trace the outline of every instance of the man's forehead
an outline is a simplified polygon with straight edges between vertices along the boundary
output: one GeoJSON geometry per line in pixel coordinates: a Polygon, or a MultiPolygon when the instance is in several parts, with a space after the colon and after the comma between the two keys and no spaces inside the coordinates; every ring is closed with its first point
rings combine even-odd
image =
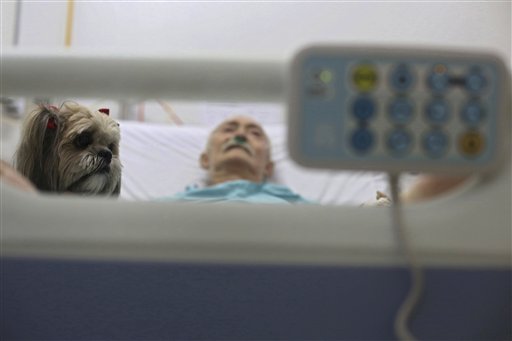
{"type": "Polygon", "coordinates": [[[256,121],[252,118],[247,116],[236,116],[229,118],[220,123],[216,128],[217,129],[224,126],[229,125],[234,125],[238,126],[241,125],[245,126],[256,127],[263,131],[264,131],[261,125],[256,121]]]}

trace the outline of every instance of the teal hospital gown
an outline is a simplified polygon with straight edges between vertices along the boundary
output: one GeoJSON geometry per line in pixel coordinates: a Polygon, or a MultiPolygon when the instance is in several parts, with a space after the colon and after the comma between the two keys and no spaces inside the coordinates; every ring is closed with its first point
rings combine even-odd
{"type": "Polygon", "coordinates": [[[171,196],[161,198],[160,201],[171,201],[194,202],[210,203],[215,202],[238,202],[253,203],[272,204],[281,203],[285,204],[308,203],[312,203],[295,193],[285,186],[267,182],[257,183],[245,180],[235,180],[211,186],[199,188],[192,186],[187,187],[185,191],[171,196]]]}

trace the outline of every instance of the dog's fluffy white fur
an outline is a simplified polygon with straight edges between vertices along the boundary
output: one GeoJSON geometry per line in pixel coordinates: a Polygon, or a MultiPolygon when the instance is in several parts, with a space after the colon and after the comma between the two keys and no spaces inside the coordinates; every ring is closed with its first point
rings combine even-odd
{"type": "Polygon", "coordinates": [[[15,158],[15,163],[17,170],[30,179],[37,188],[43,191],[58,192],[71,192],[80,194],[101,195],[119,195],[121,184],[121,163],[119,159],[119,149],[120,133],[119,124],[106,114],[98,111],[92,111],[74,102],[66,102],[59,108],[48,106],[41,106],[28,115],[23,125],[21,139],[15,158]]]}

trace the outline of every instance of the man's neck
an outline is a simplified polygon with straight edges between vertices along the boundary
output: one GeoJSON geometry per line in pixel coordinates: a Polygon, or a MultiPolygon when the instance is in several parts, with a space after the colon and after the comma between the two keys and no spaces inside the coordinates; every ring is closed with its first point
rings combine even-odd
{"type": "Polygon", "coordinates": [[[216,172],[211,172],[209,176],[209,180],[208,185],[210,186],[230,181],[241,180],[245,180],[255,182],[260,182],[263,180],[250,172],[245,172],[241,171],[235,172],[228,172],[218,171],[216,172]]]}

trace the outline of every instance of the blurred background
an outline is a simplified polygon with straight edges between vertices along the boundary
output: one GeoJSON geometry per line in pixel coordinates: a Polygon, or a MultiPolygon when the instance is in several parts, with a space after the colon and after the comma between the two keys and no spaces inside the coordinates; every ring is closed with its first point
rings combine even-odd
{"type": "MultiPolygon", "coordinates": [[[[156,54],[191,53],[202,55],[228,55],[282,59],[287,60],[299,49],[308,44],[323,43],[423,46],[481,49],[497,53],[510,65],[511,55],[511,1],[464,1],[398,2],[394,1],[324,2],[193,2],[111,1],[107,2],[74,0],[46,1],[1,0],[1,49],[79,49],[88,51],[156,54]]],[[[239,113],[252,115],[264,123],[281,123],[285,114],[283,103],[226,103],[171,101],[153,99],[141,102],[108,98],[73,99],[90,106],[111,108],[111,114],[118,119],[175,124],[206,124],[239,113]]],[[[1,97],[4,124],[22,116],[34,102],[43,101],[57,103],[70,98],[33,99],[7,98],[1,97]]]]}

